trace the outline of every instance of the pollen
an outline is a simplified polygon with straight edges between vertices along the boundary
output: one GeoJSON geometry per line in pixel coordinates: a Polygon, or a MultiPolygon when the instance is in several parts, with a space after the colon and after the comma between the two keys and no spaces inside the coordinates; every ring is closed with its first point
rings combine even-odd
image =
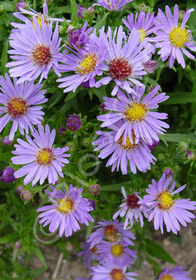
{"type": "Polygon", "coordinates": [[[86,57],[85,56],[79,64],[79,67],[76,68],[76,71],[82,75],[88,74],[94,71],[98,60],[97,61],[97,57],[96,53],[92,54],[87,54],[86,57]]]}
{"type": "Polygon", "coordinates": [[[172,45],[178,48],[182,48],[187,41],[188,43],[189,38],[189,34],[187,30],[185,28],[183,29],[178,26],[175,26],[171,31],[169,34],[169,39],[172,45]]]}
{"type": "Polygon", "coordinates": [[[111,280],[124,280],[125,278],[125,276],[121,269],[117,269],[116,268],[112,269],[111,273],[110,271],[111,280]]]}
{"type": "Polygon", "coordinates": [[[111,247],[111,251],[113,256],[118,257],[120,257],[124,252],[123,246],[119,243],[117,244],[113,244],[111,247]]]}
{"type": "MultiPolygon", "coordinates": [[[[37,14],[36,18],[38,23],[41,29],[41,14],[39,14],[41,13],[37,14]]],[[[49,19],[47,15],[44,15],[44,21],[47,26],[49,25],[49,19]]],[[[33,22],[33,21],[32,19],[32,24],[35,29],[35,26],[33,22]]]]}
{"type": "Polygon", "coordinates": [[[31,52],[31,60],[40,67],[48,65],[49,63],[52,59],[52,55],[51,51],[50,46],[44,45],[46,44],[41,43],[41,44],[34,45],[34,46],[31,52]]]}
{"type": "Polygon", "coordinates": [[[127,150],[128,151],[132,150],[138,146],[135,142],[135,135],[133,131],[132,132],[133,144],[131,143],[129,138],[127,135],[126,141],[126,145],[123,144],[124,133],[122,134],[118,141],[118,143],[121,147],[123,150],[127,150]]]}
{"type": "Polygon", "coordinates": [[[146,35],[146,33],[143,28],[142,28],[138,30],[140,33],[140,42],[141,42],[145,39],[146,35]]]}
{"type": "Polygon", "coordinates": [[[7,110],[10,116],[13,117],[20,117],[27,113],[28,108],[27,103],[24,99],[20,98],[14,98],[16,97],[12,98],[8,101],[7,106],[7,110]]]}
{"type": "Polygon", "coordinates": [[[143,120],[144,120],[145,117],[147,113],[147,109],[145,105],[142,103],[132,102],[134,103],[131,103],[124,114],[127,120],[131,122],[139,122],[143,120]]]}
{"type": "Polygon", "coordinates": [[[109,75],[114,79],[120,80],[122,81],[130,77],[132,73],[132,66],[131,66],[126,58],[116,58],[112,60],[111,61],[109,65],[109,75]]]}
{"type": "Polygon", "coordinates": [[[167,274],[163,275],[160,279],[161,280],[174,280],[173,276],[169,274],[167,274]]]}
{"type": "Polygon", "coordinates": [[[127,204],[127,206],[131,209],[139,208],[141,206],[139,205],[138,204],[139,199],[134,193],[129,195],[128,195],[126,200],[127,204]]]}
{"type": "Polygon", "coordinates": [[[160,209],[167,210],[171,208],[173,206],[174,202],[172,198],[172,195],[168,192],[164,191],[160,193],[157,198],[158,200],[158,206],[160,209]]]}
{"type": "Polygon", "coordinates": [[[58,199],[59,205],[57,209],[60,212],[64,214],[64,213],[68,214],[70,212],[74,209],[74,202],[71,198],[67,197],[63,198],[65,199],[58,199]]]}
{"type": "Polygon", "coordinates": [[[53,154],[52,150],[49,148],[43,148],[39,150],[37,154],[36,159],[37,163],[42,166],[46,166],[51,164],[54,157],[53,154]]]}
{"type": "Polygon", "coordinates": [[[116,233],[118,233],[118,231],[115,226],[116,225],[111,224],[109,225],[107,225],[104,230],[104,240],[112,243],[112,242],[116,241],[115,240],[116,233]]]}

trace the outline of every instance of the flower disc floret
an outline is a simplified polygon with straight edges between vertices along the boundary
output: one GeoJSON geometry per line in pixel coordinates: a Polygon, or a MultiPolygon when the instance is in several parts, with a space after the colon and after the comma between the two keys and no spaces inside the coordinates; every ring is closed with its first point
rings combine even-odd
{"type": "Polygon", "coordinates": [[[111,280],[124,280],[125,278],[125,276],[121,269],[117,269],[116,268],[112,269],[111,273],[110,271],[111,280]]]}
{"type": "Polygon", "coordinates": [[[27,103],[24,99],[19,97],[20,98],[13,97],[15,98],[12,98],[8,101],[7,106],[7,110],[8,112],[11,117],[20,117],[27,113],[28,108],[27,103]]]}
{"type": "Polygon", "coordinates": [[[123,247],[121,243],[117,243],[119,244],[113,244],[111,247],[111,252],[114,257],[120,257],[124,252],[124,251],[123,247]]]}
{"type": "Polygon", "coordinates": [[[161,271],[161,273],[157,280],[183,280],[181,279],[186,280],[191,280],[190,275],[182,266],[180,266],[173,269],[171,266],[170,268],[166,267],[164,269],[162,273],[161,271]]]}
{"type": "Polygon", "coordinates": [[[82,58],[82,61],[80,62],[78,67],[76,67],[76,72],[80,73],[80,75],[83,75],[88,74],[94,71],[97,64],[97,54],[95,53],[93,54],[86,54],[86,57],[82,58]]]}
{"type": "Polygon", "coordinates": [[[74,207],[74,201],[68,197],[63,198],[65,199],[60,199],[58,200],[59,204],[58,209],[57,207],[57,211],[58,211],[64,214],[64,213],[68,214],[69,212],[73,211],[74,207]]]}
{"type": "Polygon", "coordinates": [[[53,153],[53,151],[49,148],[42,148],[37,152],[36,159],[37,163],[41,166],[46,166],[51,164],[54,156],[53,153]]]}
{"type": "Polygon", "coordinates": [[[128,207],[131,209],[139,208],[140,206],[138,203],[140,199],[139,200],[139,196],[138,198],[134,192],[133,194],[129,194],[127,197],[126,202],[128,207]]]}
{"type": "Polygon", "coordinates": [[[161,280],[174,280],[173,276],[169,274],[167,274],[163,275],[160,279],[161,280]]]}
{"type": "Polygon", "coordinates": [[[46,44],[40,43],[42,44],[34,45],[34,46],[31,52],[31,57],[32,61],[40,67],[45,66],[47,66],[52,59],[52,55],[51,51],[50,46],[44,45],[46,44]]]}
{"type": "Polygon", "coordinates": [[[110,61],[109,68],[109,75],[114,79],[116,79],[122,81],[127,79],[128,78],[129,78],[132,73],[132,68],[129,62],[126,58],[115,58],[110,61]]]}
{"type": "Polygon", "coordinates": [[[128,121],[133,122],[140,122],[145,119],[145,117],[147,113],[147,109],[145,104],[141,103],[134,102],[132,103],[131,103],[125,112],[125,116],[128,121]]]}
{"type": "Polygon", "coordinates": [[[160,193],[157,198],[158,200],[158,205],[159,209],[167,210],[171,208],[173,206],[174,202],[172,196],[169,192],[164,191],[160,193]]]}
{"type": "Polygon", "coordinates": [[[179,28],[181,27],[177,26],[175,27],[170,31],[169,35],[169,39],[172,45],[178,48],[182,48],[183,47],[185,43],[187,43],[189,39],[189,35],[188,31],[184,28],[179,28]]]}

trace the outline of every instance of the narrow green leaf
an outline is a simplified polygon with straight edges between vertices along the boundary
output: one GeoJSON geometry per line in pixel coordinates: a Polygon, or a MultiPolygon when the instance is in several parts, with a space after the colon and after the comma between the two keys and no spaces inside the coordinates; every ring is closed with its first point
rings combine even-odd
{"type": "Polygon", "coordinates": [[[1,70],[3,76],[6,72],[7,68],[6,69],[5,65],[8,61],[8,40],[6,40],[4,44],[2,52],[1,65],[1,70]]]}
{"type": "Polygon", "coordinates": [[[152,256],[168,262],[176,264],[175,263],[175,262],[171,256],[157,243],[154,241],[149,239],[145,239],[145,247],[148,253],[152,256]]]}
{"type": "Polygon", "coordinates": [[[178,134],[178,133],[176,134],[168,133],[163,136],[162,137],[165,141],[170,142],[175,142],[188,141],[192,141],[196,140],[196,136],[193,134],[178,134]]]}
{"type": "Polygon", "coordinates": [[[178,93],[174,92],[176,93],[169,93],[167,94],[171,97],[169,99],[162,103],[164,104],[161,105],[167,105],[184,104],[189,103],[196,102],[196,94],[194,94],[190,92],[176,92],[178,93]]]}
{"type": "Polygon", "coordinates": [[[97,23],[94,27],[94,29],[95,29],[99,30],[104,24],[105,26],[105,23],[106,19],[109,14],[109,12],[108,12],[106,13],[105,13],[102,19],[98,22],[97,23]]]}
{"type": "Polygon", "coordinates": [[[34,248],[34,252],[40,260],[46,269],[47,266],[44,256],[41,251],[39,247],[35,247],[37,248],[34,248]]]}
{"type": "Polygon", "coordinates": [[[77,91],[73,92],[72,91],[68,93],[64,101],[66,102],[70,100],[77,95],[77,91]]]}
{"type": "Polygon", "coordinates": [[[5,236],[1,237],[0,238],[0,244],[5,244],[12,243],[18,240],[19,238],[19,237],[18,233],[12,233],[5,236]]]}
{"type": "Polygon", "coordinates": [[[77,5],[75,0],[70,0],[71,8],[71,22],[74,26],[77,22],[77,5]]]}

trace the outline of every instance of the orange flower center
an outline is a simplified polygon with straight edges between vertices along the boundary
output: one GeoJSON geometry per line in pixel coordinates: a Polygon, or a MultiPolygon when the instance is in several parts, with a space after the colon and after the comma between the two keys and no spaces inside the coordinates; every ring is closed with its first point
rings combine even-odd
{"type": "Polygon", "coordinates": [[[124,280],[125,278],[125,276],[121,269],[114,269],[116,268],[112,269],[111,273],[110,271],[111,280],[124,280]]]}
{"type": "Polygon", "coordinates": [[[174,280],[173,276],[170,275],[170,274],[166,274],[162,276],[160,280],[174,280]]]}
{"type": "Polygon", "coordinates": [[[128,151],[132,150],[138,146],[139,145],[135,143],[135,135],[133,131],[132,132],[133,144],[131,143],[129,138],[128,135],[126,139],[126,143],[124,146],[123,141],[124,133],[122,134],[118,141],[118,143],[121,147],[123,150],[127,150],[128,151]]]}
{"type": "Polygon", "coordinates": [[[37,163],[42,166],[46,166],[51,164],[54,157],[52,150],[49,148],[43,148],[39,150],[37,154],[36,159],[37,163]]]}
{"type": "Polygon", "coordinates": [[[34,46],[31,52],[31,57],[32,61],[40,67],[48,65],[52,58],[52,55],[50,47],[42,43],[43,44],[34,45],[34,46]]]}
{"type": "Polygon", "coordinates": [[[24,99],[20,98],[15,98],[15,97],[11,99],[10,99],[7,104],[7,110],[10,116],[15,117],[20,117],[24,115],[27,111],[28,108],[27,103],[24,99]]]}
{"type": "Polygon", "coordinates": [[[160,209],[167,210],[171,208],[173,206],[174,202],[172,198],[172,196],[169,192],[165,191],[164,191],[160,193],[157,198],[158,200],[158,206],[160,209]]]}
{"type": "Polygon", "coordinates": [[[74,208],[74,202],[71,198],[67,197],[63,198],[65,199],[58,199],[59,205],[57,209],[57,210],[63,214],[65,213],[67,214],[73,210],[74,208]]]}

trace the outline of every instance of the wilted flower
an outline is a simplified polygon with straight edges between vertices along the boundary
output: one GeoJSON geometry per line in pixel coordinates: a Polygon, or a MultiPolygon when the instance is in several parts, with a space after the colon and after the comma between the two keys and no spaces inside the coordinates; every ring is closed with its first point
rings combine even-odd
{"type": "Polygon", "coordinates": [[[190,160],[194,158],[194,154],[189,150],[187,150],[186,155],[186,157],[190,160]]]}
{"type": "Polygon", "coordinates": [[[75,115],[70,115],[68,119],[66,121],[66,128],[71,131],[78,131],[82,124],[81,118],[79,116],[75,115]]]}
{"type": "Polygon", "coordinates": [[[61,127],[58,129],[58,133],[61,135],[64,135],[64,133],[62,133],[68,129],[65,127],[61,127]]]}
{"type": "Polygon", "coordinates": [[[171,176],[173,176],[174,173],[172,169],[168,168],[167,167],[164,171],[164,175],[165,173],[166,177],[171,176]]]}

